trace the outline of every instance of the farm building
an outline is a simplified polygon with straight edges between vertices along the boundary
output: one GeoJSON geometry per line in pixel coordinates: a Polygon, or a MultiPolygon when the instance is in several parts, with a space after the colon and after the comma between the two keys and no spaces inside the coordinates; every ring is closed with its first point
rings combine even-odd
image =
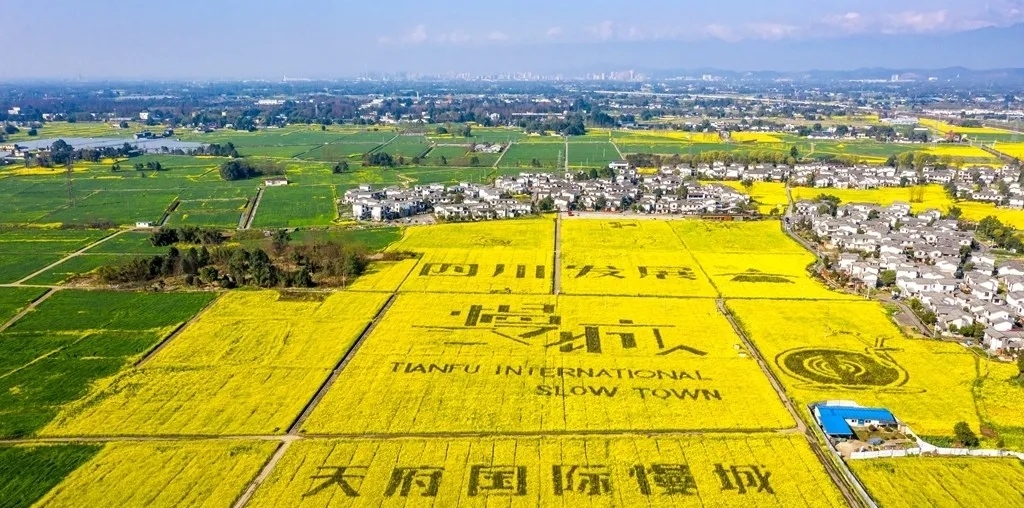
{"type": "Polygon", "coordinates": [[[287,186],[289,183],[287,178],[279,177],[271,178],[265,180],[265,185],[268,187],[283,186],[287,186]]]}
{"type": "Polygon", "coordinates": [[[898,421],[889,410],[881,408],[872,408],[844,405],[816,405],[813,409],[814,416],[826,435],[832,438],[856,438],[854,428],[871,427],[877,427],[896,428],[900,426],[898,421]]]}

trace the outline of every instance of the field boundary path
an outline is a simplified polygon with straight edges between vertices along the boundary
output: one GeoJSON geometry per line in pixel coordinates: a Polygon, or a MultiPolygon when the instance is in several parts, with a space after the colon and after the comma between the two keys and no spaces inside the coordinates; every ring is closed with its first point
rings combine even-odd
{"type": "Polygon", "coordinates": [[[40,304],[49,298],[60,289],[52,288],[37,298],[9,320],[0,326],[0,332],[5,331],[23,317],[33,310],[40,304]]]}
{"type": "Polygon", "coordinates": [[[326,379],[312,399],[308,403],[289,429],[287,435],[298,436],[302,426],[332,386],[341,373],[358,351],[362,345],[379,323],[393,303],[397,294],[393,292],[384,304],[338,363],[333,370],[330,376],[326,379]]]}
{"type": "Polygon", "coordinates": [[[511,148],[514,143],[510,141],[505,147],[501,153],[498,158],[492,166],[493,169],[498,169],[501,162],[505,155],[511,148]]]}
{"type": "Polygon", "coordinates": [[[232,508],[241,508],[248,504],[255,492],[259,487],[269,476],[295,440],[300,439],[294,436],[286,436],[270,458],[263,467],[258,474],[250,483],[244,492],[232,506],[232,508]]]}
{"type": "Polygon", "coordinates": [[[804,435],[808,442],[809,446],[818,458],[820,462],[850,506],[874,506],[870,499],[857,482],[855,487],[852,491],[850,487],[851,476],[848,470],[842,470],[827,458],[826,453],[815,438],[812,431],[796,409],[778,378],[768,365],[763,356],[736,321],[727,307],[723,298],[716,298],[716,304],[719,311],[727,320],[748,351],[753,357],[784,405],[796,422],[796,430],[804,435]]]}
{"type": "Polygon", "coordinates": [[[555,221],[554,242],[553,277],[553,295],[560,295],[560,284],[561,272],[560,267],[561,245],[560,241],[561,231],[561,213],[557,213],[555,221]]]}
{"type": "Polygon", "coordinates": [[[70,259],[81,255],[91,249],[130,230],[128,229],[121,229],[98,240],[86,246],[35,272],[15,282],[10,286],[18,286],[24,284],[25,282],[50,270],[70,259]]]}
{"type": "Polygon", "coordinates": [[[182,323],[178,326],[155,346],[150,351],[146,353],[134,364],[134,368],[140,367],[147,363],[160,352],[168,346],[171,341],[179,335],[187,328],[195,322],[221,298],[217,297],[212,299],[208,304],[201,309],[188,320],[182,323]]]}
{"type": "Polygon", "coordinates": [[[618,154],[620,160],[625,160],[625,157],[621,150],[618,146],[616,142],[615,144],[613,137],[609,136],[609,141],[613,146],[618,154]]]}
{"type": "Polygon", "coordinates": [[[250,229],[255,218],[264,193],[265,187],[261,186],[258,190],[256,195],[252,206],[247,217],[244,217],[245,221],[244,225],[241,229],[247,230],[250,229]]]}

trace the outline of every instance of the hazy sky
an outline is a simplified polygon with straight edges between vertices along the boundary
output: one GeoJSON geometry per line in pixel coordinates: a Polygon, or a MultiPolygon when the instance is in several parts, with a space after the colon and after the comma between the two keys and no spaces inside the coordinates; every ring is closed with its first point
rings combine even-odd
{"type": "MultiPolygon", "coordinates": [[[[748,67],[757,63],[733,54],[755,43],[784,48],[847,37],[869,38],[916,35],[936,37],[989,26],[1007,26],[1024,21],[1024,0],[732,0],[727,2],[679,0],[519,0],[511,2],[304,0],[174,0],[163,2],[117,0],[0,0],[0,15],[4,20],[4,64],[0,66],[0,78],[61,77],[241,78],[254,77],[344,77],[368,71],[408,70],[416,72],[549,70],[606,64],[618,67],[628,62],[629,51],[665,51],[664,64],[693,65],[720,62],[723,68],[748,67]],[[713,59],[687,58],[681,54],[690,43],[706,51],[721,51],[713,59]]],[[[787,62],[783,52],[778,66],[801,69],[800,62],[787,62]]],[[[645,54],[646,65],[658,65],[659,59],[645,54]]]]}

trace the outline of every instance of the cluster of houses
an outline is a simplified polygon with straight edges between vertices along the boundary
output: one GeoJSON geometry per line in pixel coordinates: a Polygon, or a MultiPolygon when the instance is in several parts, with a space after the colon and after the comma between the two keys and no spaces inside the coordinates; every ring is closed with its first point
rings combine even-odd
{"type": "Polygon", "coordinates": [[[665,168],[653,175],[640,175],[635,168],[623,163],[611,163],[612,175],[604,178],[578,179],[573,175],[555,175],[544,173],[522,173],[516,176],[500,176],[490,185],[473,183],[417,185],[410,188],[392,187],[377,189],[364,185],[346,192],[343,202],[352,206],[353,216],[359,220],[387,221],[428,213],[442,220],[479,220],[513,218],[545,209],[561,211],[586,210],[613,212],[633,211],[637,213],[656,214],[719,215],[746,213],[750,203],[749,196],[729,186],[718,184],[702,184],[676,168],[665,168]]]}
{"type": "Polygon", "coordinates": [[[838,207],[834,217],[820,202],[800,201],[795,204],[796,219],[809,227],[825,248],[839,251],[836,269],[872,288],[894,280],[894,293],[905,299],[915,298],[936,316],[935,331],[951,336],[960,336],[965,329],[984,328],[983,345],[994,353],[1015,354],[1024,349],[1024,333],[1018,326],[1024,313],[1024,263],[1012,260],[1002,261],[988,248],[975,242],[973,232],[960,230],[957,220],[945,218],[935,209],[912,215],[909,203],[897,203],[887,207],[870,204],[851,203],[838,207]]]}

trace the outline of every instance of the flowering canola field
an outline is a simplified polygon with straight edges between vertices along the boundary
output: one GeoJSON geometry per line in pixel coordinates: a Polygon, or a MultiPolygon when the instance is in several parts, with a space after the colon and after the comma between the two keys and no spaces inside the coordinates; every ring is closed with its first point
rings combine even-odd
{"type": "Polygon", "coordinates": [[[41,499],[36,505],[51,508],[73,507],[168,508],[183,506],[194,507],[228,507],[234,502],[277,447],[278,443],[243,441],[203,441],[190,443],[176,442],[124,442],[107,444],[92,460],[75,470],[41,499]]]}
{"type": "Polygon", "coordinates": [[[440,299],[405,293],[400,295],[301,429],[308,434],[434,434],[450,432],[501,432],[782,429],[796,424],[712,300],[658,299],[645,300],[615,297],[475,295],[452,294],[440,299]]]}
{"type": "Polygon", "coordinates": [[[660,295],[714,297],[716,293],[710,282],[667,222],[644,220],[575,220],[563,222],[561,230],[562,249],[561,264],[561,291],[568,294],[609,295],[660,295]]]}
{"type": "Polygon", "coordinates": [[[975,458],[915,458],[909,458],[850,461],[850,467],[865,484],[871,496],[885,508],[957,508],[1024,507],[1024,465],[1017,459],[975,458]]]}
{"type": "Polygon", "coordinates": [[[248,505],[253,508],[295,506],[300,508],[401,506],[608,507],[837,507],[846,505],[815,458],[803,436],[768,434],[755,436],[710,435],[676,438],[626,437],[585,437],[376,440],[327,440],[303,441],[293,445],[248,505]]]}
{"type": "Polygon", "coordinates": [[[826,400],[853,400],[868,407],[886,407],[921,436],[952,436],[953,423],[966,420],[976,432],[980,432],[980,422],[975,408],[972,387],[977,376],[975,356],[959,345],[937,341],[906,339],[888,318],[879,304],[871,302],[730,300],[727,304],[742,324],[746,332],[779,377],[792,398],[803,405],[826,400]]]}
{"type": "Polygon", "coordinates": [[[851,296],[831,291],[810,277],[806,269],[816,258],[782,233],[778,222],[728,223],[715,223],[695,221],[675,221],[671,225],[721,296],[731,298],[851,299],[851,296]]]}
{"type": "Polygon", "coordinates": [[[528,293],[551,293],[553,273],[554,223],[551,219],[526,220],[447,224],[432,227],[407,229],[404,238],[391,246],[389,250],[422,253],[422,257],[401,286],[401,292],[425,292],[528,293]]]}
{"type": "Polygon", "coordinates": [[[386,300],[387,294],[359,293],[335,293],[322,301],[292,300],[275,291],[237,292],[226,294],[147,363],[98,384],[86,397],[65,407],[51,424],[40,432],[44,435],[130,435],[283,433],[386,300]]]}

